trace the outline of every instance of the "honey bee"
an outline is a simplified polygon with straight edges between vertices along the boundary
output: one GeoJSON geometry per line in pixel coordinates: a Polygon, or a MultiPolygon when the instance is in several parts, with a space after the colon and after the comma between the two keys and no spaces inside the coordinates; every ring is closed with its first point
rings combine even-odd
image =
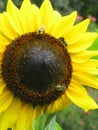
{"type": "Polygon", "coordinates": [[[41,25],[41,27],[37,30],[37,34],[44,34],[45,30],[45,25],[41,25]]]}
{"type": "Polygon", "coordinates": [[[66,89],[66,85],[64,84],[62,85],[57,85],[57,88],[55,88],[59,91],[67,90],[66,89]]]}
{"type": "Polygon", "coordinates": [[[67,44],[64,38],[62,37],[57,38],[61,41],[64,46],[67,46],[67,44]]]}

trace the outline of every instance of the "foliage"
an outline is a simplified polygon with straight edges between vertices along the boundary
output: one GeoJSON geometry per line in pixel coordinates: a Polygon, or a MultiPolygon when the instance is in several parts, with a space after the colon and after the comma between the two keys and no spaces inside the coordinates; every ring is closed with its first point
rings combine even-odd
{"type": "Polygon", "coordinates": [[[62,130],[60,126],[56,121],[56,114],[55,113],[53,114],[46,113],[42,115],[38,117],[37,117],[33,124],[33,130],[62,130]]]}

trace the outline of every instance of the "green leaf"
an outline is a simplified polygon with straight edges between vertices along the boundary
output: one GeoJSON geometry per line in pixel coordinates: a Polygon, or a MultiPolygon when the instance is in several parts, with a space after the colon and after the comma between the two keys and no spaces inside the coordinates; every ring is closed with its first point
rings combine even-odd
{"type": "Polygon", "coordinates": [[[38,117],[37,117],[33,123],[33,130],[62,130],[60,126],[56,121],[56,114],[55,113],[53,114],[46,113],[42,115],[38,117]]]}
{"type": "Polygon", "coordinates": [[[33,124],[33,130],[44,130],[44,128],[50,123],[48,122],[52,122],[51,121],[54,116],[54,114],[53,114],[46,113],[36,118],[33,124]]]}
{"type": "MultiPolygon", "coordinates": [[[[98,37],[93,43],[92,46],[87,50],[98,50],[98,37]]],[[[98,59],[98,56],[94,56],[93,59],[98,59]]],[[[98,31],[98,30],[97,29],[97,31],[98,31]]]]}
{"type": "Polygon", "coordinates": [[[56,127],[56,116],[53,116],[53,117],[49,123],[45,128],[44,130],[57,130],[56,127]]]}
{"type": "Polygon", "coordinates": [[[62,130],[61,126],[56,122],[56,130],[62,130]]]}
{"type": "MultiPolygon", "coordinates": [[[[90,50],[98,50],[98,38],[96,38],[92,45],[89,49],[90,50]]],[[[98,29],[96,29],[96,33],[98,33],[98,29]]]]}
{"type": "Polygon", "coordinates": [[[97,38],[89,49],[90,50],[98,50],[98,38],[97,38]]]}
{"type": "Polygon", "coordinates": [[[49,123],[45,128],[44,130],[62,130],[62,129],[58,123],[56,121],[56,116],[53,116],[53,117],[49,123]]]}
{"type": "Polygon", "coordinates": [[[47,112],[46,114],[40,116],[36,118],[33,124],[33,129],[36,130],[43,130],[44,128],[44,126],[48,116],[47,112]]]}

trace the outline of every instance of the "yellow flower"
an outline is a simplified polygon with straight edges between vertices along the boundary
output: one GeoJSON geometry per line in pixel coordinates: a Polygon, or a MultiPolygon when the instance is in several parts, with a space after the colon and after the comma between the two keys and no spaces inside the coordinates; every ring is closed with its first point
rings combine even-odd
{"type": "Polygon", "coordinates": [[[95,75],[98,75],[98,61],[93,59],[92,57],[98,55],[98,51],[89,51],[88,49],[96,38],[97,37],[97,33],[86,32],[89,22],[89,18],[80,23],[76,25],[74,25],[76,18],[77,13],[74,12],[67,16],[61,16],[58,12],[53,9],[49,0],[44,0],[44,1],[39,9],[36,5],[30,3],[30,0],[24,0],[20,9],[19,9],[13,4],[11,0],[8,0],[7,8],[6,12],[0,14],[0,77],[0,129],[4,130],[8,128],[13,128],[16,130],[31,130],[32,123],[37,116],[46,112],[51,112],[59,111],[63,109],[72,102],[85,110],[94,109],[98,108],[98,106],[92,98],[88,94],[84,86],[88,86],[93,88],[98,89],[98,80],[95,75]]]}

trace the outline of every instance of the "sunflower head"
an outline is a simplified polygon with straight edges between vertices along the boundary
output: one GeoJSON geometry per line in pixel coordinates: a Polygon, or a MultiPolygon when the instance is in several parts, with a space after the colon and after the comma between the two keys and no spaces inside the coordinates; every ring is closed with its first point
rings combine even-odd
{"type": "Polygon", "coordinates": [[[89,24],[89,19],[87,19],[78,24],[74,24],[76,19],[77,14],[76,11],[67,16],[63,16],[57,11],[53,9],[51,4],[49,0],[44,0],[40,8],[33,4],[31,4],[30,0],[24,0],[19,10],[11,0],[8,0],[6,12],[0,14],[0,77],[0,114],[0,129],[4,130],[11,127],[16,130],[27,130],[32,129],[32,123],[37,116],[44,113],[48,111],[50,113],[64,109],[68,105],[72,102],[85,110],[94,109],[98,108],[97,104],[95,102],[88,94],[84,86],[92,87],[98,89],[98,80],[96,76],[98,73],[98,60],[92,58],[98,55],[98,50],[93,51],[89,50],[90,46],[92,45],[98,34],[91,32],[86,32],[87,28],[89,24]]]}
{"type": "Polygon", "coordinates": [[[33,105],[42,105],[50,103],[59,97],[65,90],[68,86],[70,82],[72,69],[70,56],[69,55],[65,46],[63,46],[62,41],[53,37],[48,34],[40,32],[32,32],[34,33],[30,33],[23,35],[12,41],[12,43],[8,45],[4,53],[4,56],[2,62],[2,74],[4,79],[7,84],[8,88],[14,93],[14,95],[18,97],[24,101],[33,105]]]}

